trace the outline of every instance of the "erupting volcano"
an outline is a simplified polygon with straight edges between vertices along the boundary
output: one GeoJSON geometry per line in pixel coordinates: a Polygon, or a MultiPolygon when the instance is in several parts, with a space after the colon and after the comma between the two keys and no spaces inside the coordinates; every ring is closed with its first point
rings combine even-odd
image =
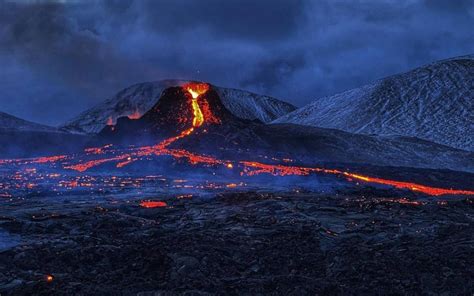
{"type": "Polygon", "coordinates": [[[464,52],[473,46],[470,17],[474,7],[466,1],[412,1],[401,11],[394,1],[366,1],[361,5],[328,0],[274,1],[108,1],[10,0],[0,0],[2,74],[0,93],[0,295],[352,295],[474,295],[474,264],[474,140],[471,134],[474,110],[474,55],[464,52]],[[372,76],[398,68],[406,72],[371,81],[372,76]],[[443,19],[442,35],[427,27],[434,19],[443,19]],[[447,59],[419,67],[435,56],[447,59]],[[318,16],[322,10],[326,14],[316,22],[306,16],[318,16]],[[448,58],[451,52],[469,55],[448,58]],[[379,43],[380,35],[392,40],[379,43]],[[345,30],[348,22],[355,30],[345,30]],[[360,55],[360,48],[371,48],[360,55]]]}
{"type": "MultiPolygon", "coordinates": [[[[194,165],[203,165],[211,168],[220,166],[232,171],[240,172],[240,176],[253,176],[261,174],[268,174],[276,176],[287,176],[291,175],[302,176],[313,174],[327,174],[340,176],[350,181],[356,181],[375,184],[381,184],[437,196],[446,194],[465,195],[473,195],[474,191],[466,190],[449,189],[427,186],[411,182],[405,182],[368,176],[341,170],[307,166],[301,166],[273,163],[266,163],[252,159],[228,159],[194,152],[182,147],[178,147],[178,141],[194,136],[190,143],[202,141],[203,137],[209,137],[210,129],[217,135],[222,134],[221,128],[228,128],[229,122],[234,122],[237,127],[231,129],[232,133],[239,132],[238,127],[248,124],[244,121],[236,118],[223,107],[218,96],[214,92],[207,83],[188,83],[179,88],[170,89],[165,91],[157,105],[142,116],[130,120],[130,116],[124,119],[119,119],[116,125],[104,128],[104,135],[112,139],[121,133],[128,137],[130,132],[148,134],[153,130],[157,136],[167,130],[178,134],[164,139],[156,144],[136,147],[112,149],[112,145],[108,144],[103,147],[85,149],[85,157],[81,155],[65,155],[23,160],[5,160],[1,163],[22,165],[43,164],[48,163],[55,166],[60,165],[69,170],[73,170],[81,173],[108,163],[115,163],[116,168],[122,169],[137,161],[146,161],[152,157],[163,156],[170,156],[175,159],[183,159],[194,165]],[[182,131],[176,130],[177,126],[182,131]]],[[[285,162],[297,162],[297,160],[287,159],[285,162]]],[[[278,162],[277,158],[263,157],[278,162]]]]}

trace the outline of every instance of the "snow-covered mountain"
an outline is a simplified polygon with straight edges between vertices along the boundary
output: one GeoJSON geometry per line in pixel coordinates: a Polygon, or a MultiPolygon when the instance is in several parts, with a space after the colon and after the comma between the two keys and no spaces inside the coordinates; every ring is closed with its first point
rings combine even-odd
{"type": "Polygon", "coordinates": [[[312,103],[282,117],[277,119],[273,123],[291,123],[337,129],[355,133],[367,134],[411,136],[470,151],[474,151],[474,55],[444,60],[420,67],[406,73],[395,75],[378,81],[374,83],[331,96],[318,99],[312,103]]]}
{"type": "MultiPolygon", "coordinates": [[[[75,118],[60,127],[63,130],[78,133],[97,133],[103,129],[106,125],[115,123],[118,118],[126,116],[132,118],[136,118],[150,110],[158,101],[163,90],[170,87],[182,85],[189,81],[173,80],[163,80],[154,82],[147,82],[133,85],[121,91],[111,98],[85,111],[75,118]]],[[[236,116],[244,119],[257,120],[267,123],[296,109],[293,105],[267,96],[259,95],[245,91],[211,86],[219,95],[225,107],[236,116]]]]}
{"type": "Polygon", "coordinates": [[[12,115],[6,113],[0,112],[0,130],[5,131],[22,131],[45,132],[53,132],[57,131],[55,128],[40,124],[21,119],[12,115]]]}

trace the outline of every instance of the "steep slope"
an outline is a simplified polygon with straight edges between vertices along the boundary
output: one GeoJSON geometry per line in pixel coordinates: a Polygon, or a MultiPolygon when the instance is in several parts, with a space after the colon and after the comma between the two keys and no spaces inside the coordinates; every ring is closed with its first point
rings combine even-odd
{"type": "MultiPolygon", "coordinates": [[[[133,119],[139,117],[151,109],[158,101],[163,90],[170,87],[183,85],[187,81],[175,80],[164,80],[155,82],[147,82],[133,85],[119,92],[115,96],[92,108],[82,113],[77,117],[61,126],[61,129],[72,132],[83,133],[97,133],[103,129],[107,124],[115,124],[118,118],[126,116],[133,119]]],[[[238,117],[251,120],[258,120],[262,122],[268,122],[297,109],[292,105],[270,97],[255,94],[240,90],[223,88],[215,86],[212,86],[219,94],[225,107],[232,113],[238,117]]]]}
{"type": "Polygon", "coordinates": [[[57,130],[52,127],[47,126],[25,120],[19,118],[6,113],[0,112],[0,130],[5,131],[25,131],[48,132],[53,132],[57,130]]]}
{"type": "Polygon", "coordinates": [[[275,120],[274,123],[291,123],[329,128],[333,128],[356,133],[367,134],[411,136],[470,151],[474,151],[474,56],[470,55],[441,61],[401,74],[389,77],[368,85],[332,96],[321,98],[306,106],[275,120]]]}

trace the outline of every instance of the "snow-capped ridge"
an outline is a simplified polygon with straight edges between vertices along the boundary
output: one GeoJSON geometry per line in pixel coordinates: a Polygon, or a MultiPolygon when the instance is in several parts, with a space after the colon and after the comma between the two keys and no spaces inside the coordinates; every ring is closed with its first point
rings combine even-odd
{"type": "Polygon", "coordinates": [[[401,74],[394,75],[364,86],[346,91],[338,94],[317,99],[308,105],[298,109],[277,119],[272,123],[291,123],[337,129],[361,134],[396,135],[414,137],[474,152],[474,116],[474,55],[467,55],[448,59],[432,63],[401,74]]]}

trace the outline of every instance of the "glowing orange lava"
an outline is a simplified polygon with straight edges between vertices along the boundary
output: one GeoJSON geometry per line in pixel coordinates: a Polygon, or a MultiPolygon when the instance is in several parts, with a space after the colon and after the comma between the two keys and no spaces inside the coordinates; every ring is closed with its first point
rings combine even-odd
{"type": "Polygon", "coordinates": [[[184,86],[185,87],[183,88],[187,90],[189,94],[191,94],[192,99],[191,103],[193,111],[193,127],[200,127],[204,122],[204,117],[198,102],[199,95],[200,96],[208,91],[209,87],[209,85],[205,83],[189,83],[184,86]]]}
{"type": "Polygon", "coordinates": [[[209,89],[209,84],[205,83],[189,83],[185,85],[184,84],[183,88],[190,93],[193,99],[197,99],[200,95],[205,94],[209,89]]]}
{"type": "Polygon", "coordinates": [[[60,160],[63,160],[67,158],[67,156],[63,155],[58,155],[60,156],[41,157],[35,159],[30,162],[31,163],[36,163],[40,164],[43,163],[56,162],[60,160]]]}
{"type": "Polygon", "coordinates": [[[242,161],[240,163],[244,165],[244,173],[250,176],[266,173],[278,176],[295,175],[308,175],[311,173],[322,173],[342,175],[351,178],[370,183],[386,185],[389,185],[399,189],[409,189],[407,190],[422,192],[426,194],[435,196],[446,195],[474,195],[474,191],[449,189],[433,187],[422,185],[416,183],[396,181],[392,180],[377,178],[331,169],[317,168],[293,166],[261,164],[263,163],[242,161]]]}
{"type": "Polygon", "coordinates": [[[167,203],[162,201],[141,201],[140,204],[141,207],[147,208],[151,208],[166,207],[167,205],[167,203]]]}
{"type": "Polygon", "coordinates": [[[414,183],[408,182],[403,182],[385,179],[362,176],[361,175],[344,172],[344,175],[360,180],[370,183],[389,185],[399,189],[409,189],[407,190],[422,192],[429,195],[437,196],[449,194],[452,195],[474,195],[474,191],[464,190],[448,189],[433,187],[426,186],[414,183]]]}

